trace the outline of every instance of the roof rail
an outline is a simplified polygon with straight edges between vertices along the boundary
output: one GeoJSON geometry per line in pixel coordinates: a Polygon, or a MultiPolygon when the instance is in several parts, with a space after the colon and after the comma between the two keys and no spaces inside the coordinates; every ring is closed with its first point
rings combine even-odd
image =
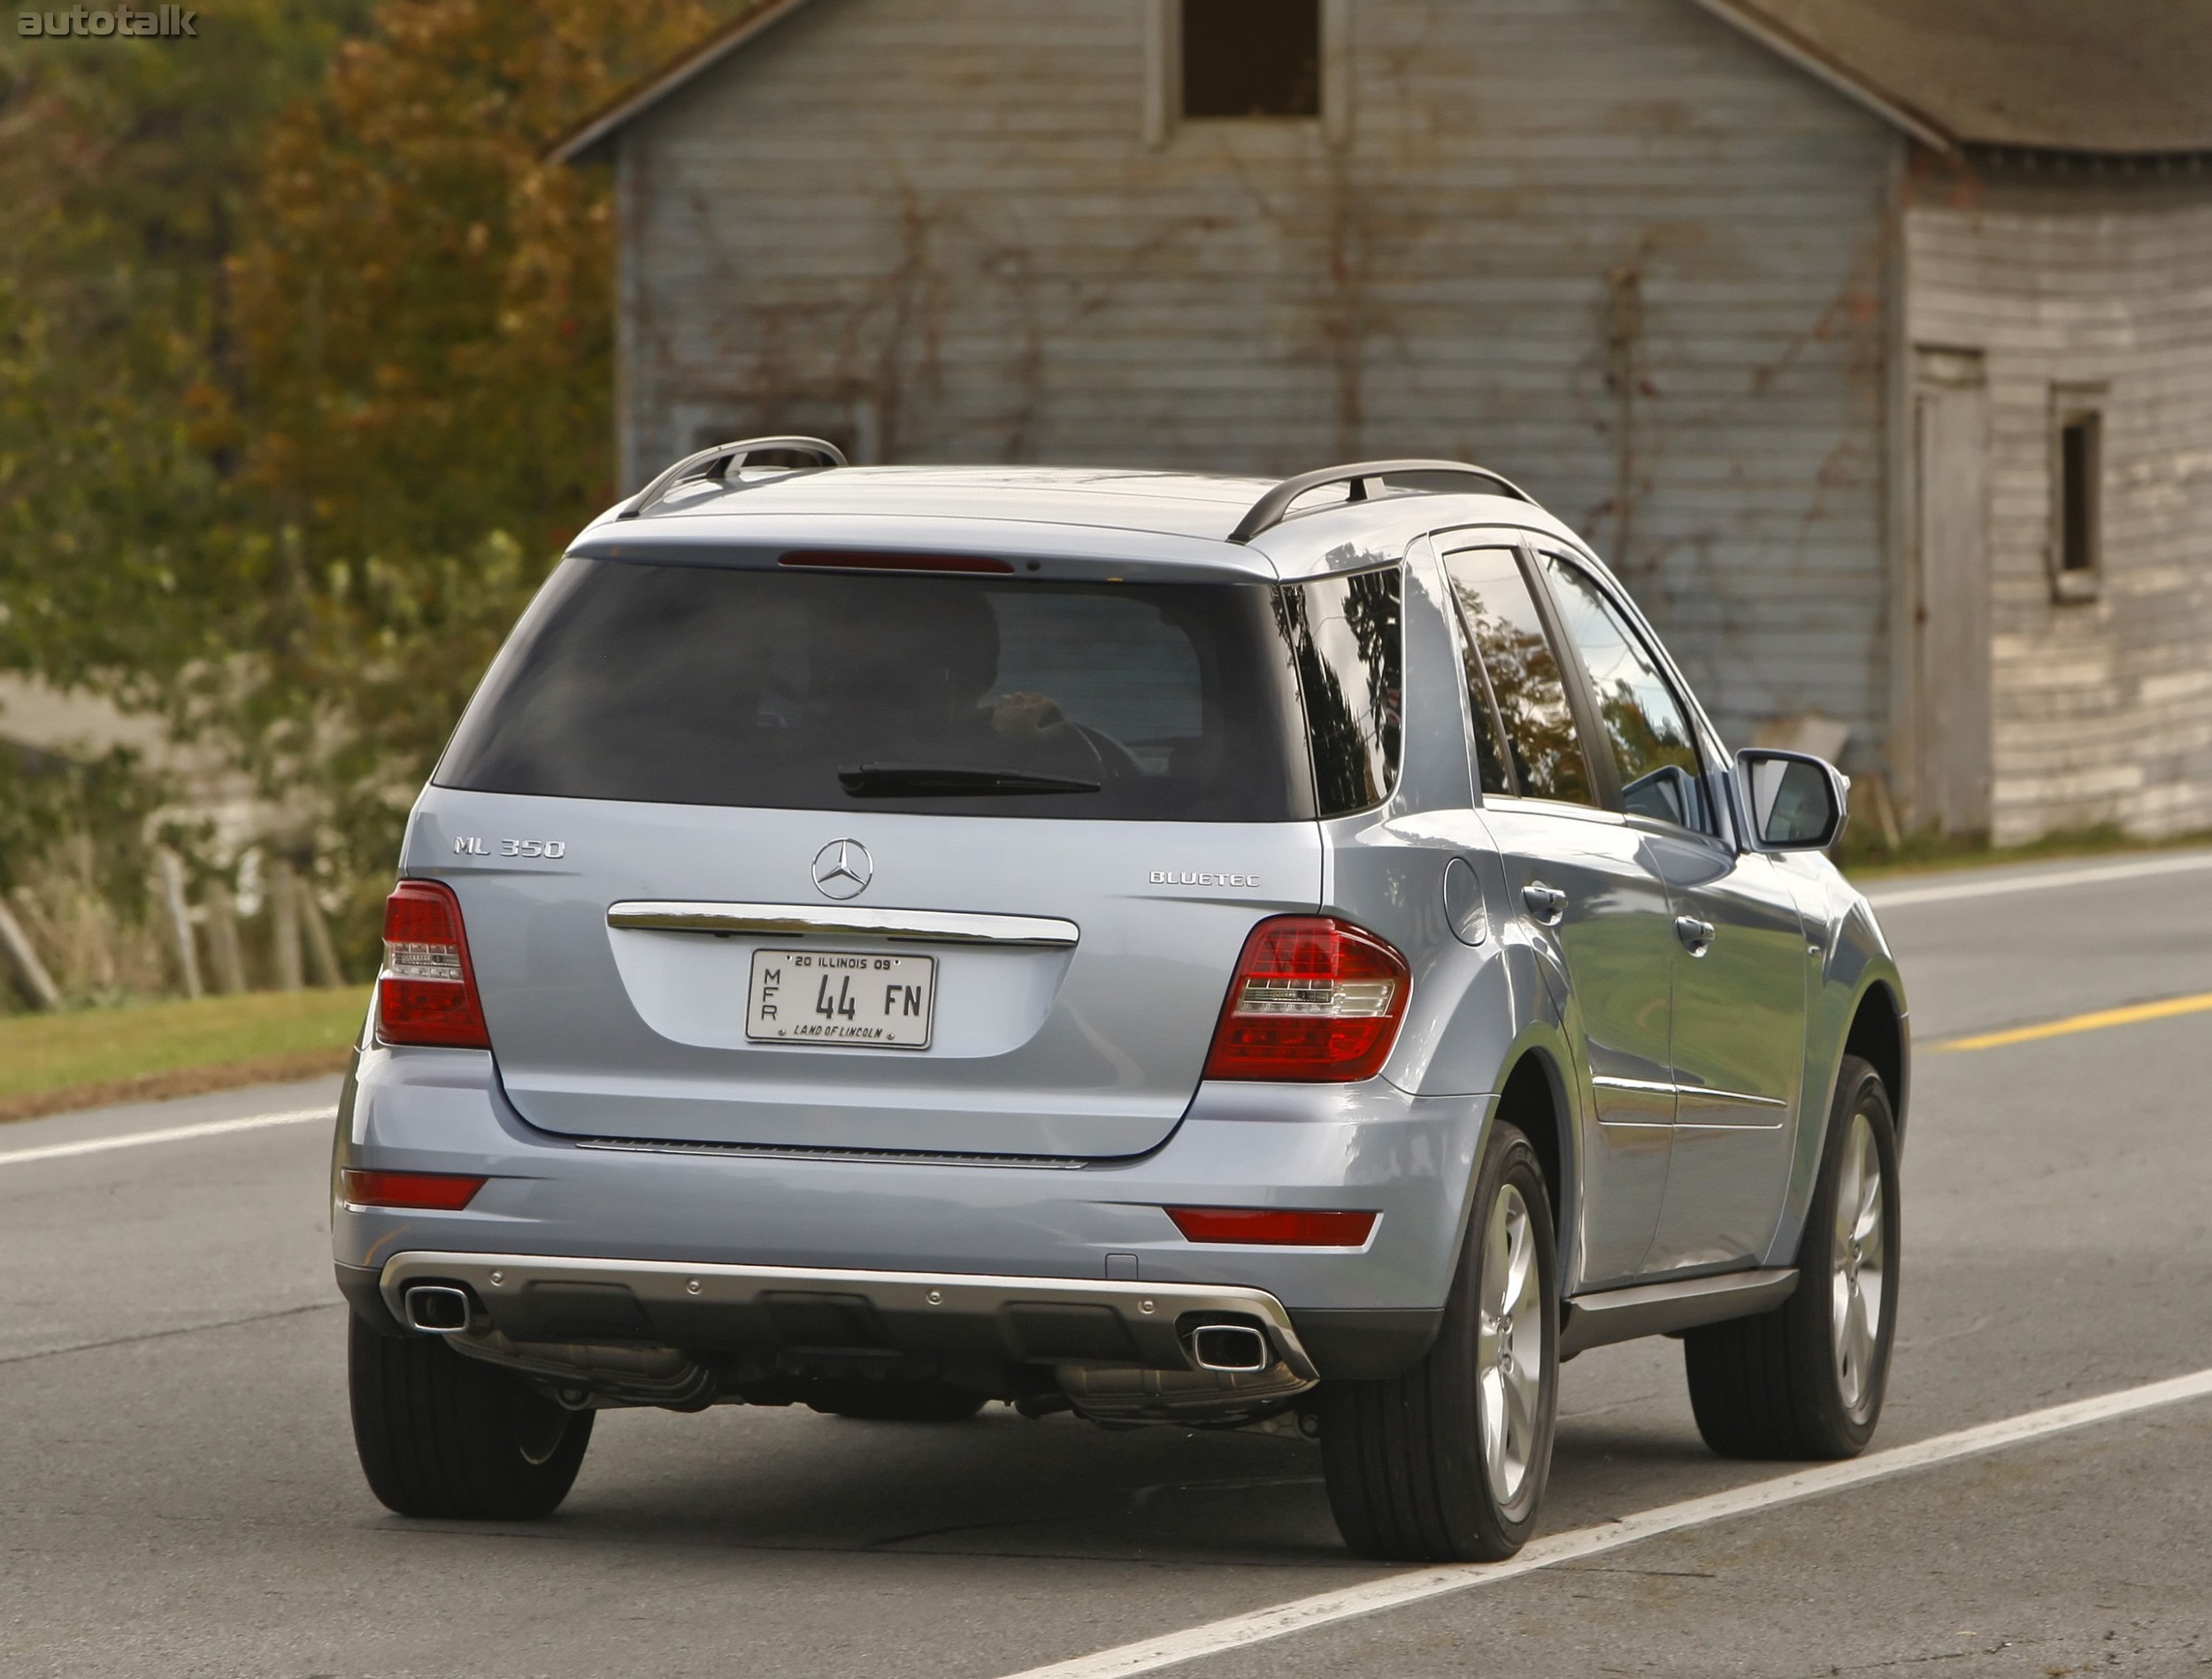
{"type": "Polygon", "coordinates": [[[1226,540],[1242,545],[1282,522],[1294,501],[1313,490],[1338,484],[1349,484],[1348,502],[1356,502],[1369,499],[1368,481],[1414,474],[1451,475],[1485,479],[1512,498],[1533,503],[1533,498],[1500,474],[1472,464],[1439,460],[1403,459],[1353,464],[1317,470],[1282,480],[1256,502],[1226,540]]]}
{"type": "Polygon", "coordinates": [[[704,478],[725,479],[733,465],[742,466],[753,453],[779,452],[814,456],[823,468],[848,466],[847,457],[835,445],[817,438],[793,435],[761,437],[718,444],[683,458],[656,477],[617,517],[625,519],[635,518],[651,508],[680,482],[704,478]]]}

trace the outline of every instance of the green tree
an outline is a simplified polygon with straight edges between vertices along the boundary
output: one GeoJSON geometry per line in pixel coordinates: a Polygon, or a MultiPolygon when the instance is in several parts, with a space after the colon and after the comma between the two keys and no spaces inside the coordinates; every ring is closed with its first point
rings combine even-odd
{"type": "Polygon", "coordinates": [[[0,38],[0,663],[35,669],[63,683],[95,683],[143,703],[157,702],[165,675],[208,652],[208,632],[187,602],[220,579],[208,566],[244,511],[227,490],[235,456],[195,421],[243,379],[226,264],[239,250],[269,122],[313,86],[340,35],[365,14],[365,1],[236,0],[194,41],[0,38]]]}

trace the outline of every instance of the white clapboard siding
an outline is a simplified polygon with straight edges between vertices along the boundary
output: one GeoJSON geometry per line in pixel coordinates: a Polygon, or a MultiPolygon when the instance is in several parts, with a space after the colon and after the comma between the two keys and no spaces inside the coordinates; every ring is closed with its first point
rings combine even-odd
{"type": "Polygon", "coordinates": [[[1340,459],[1413,453],[1479,460],[1525,483],[1620,564],[1734,739],[1768,717],[1816,709],[1849,724],[1860,751],[1878,750],[1886,726],[1888,594],[1883,551],[1886,209],[1897,137],[1877,120],[1685,0],[1352,0],[1350,136],[1332,152],[1316,123],[1194,123],[1145,144],[1143,0],[815,0],[624,134],[624,471],[634,483],[710,433],[828,426],[887,459],[1083,462],[1283,474],[1340,459]],[[1617,554],[1618,408],[1608,378],[1611,273],[1641,273],[1631,552],[1617,554]]]}
{"type": "Polygon", "coordinates": [[[1991,401],[1994,833],[2002,841],[2104,822],[2150,835],[2212,829],[2212,181],[2101,176],[2056,182],[2011,168],[1965,183],[1919,184],[1906,216],[1909,330],[1915,341],[1984,349],[1991,401]],[[2052,510],[2051,387],[2104,381],[2103,590],[2094,602],[2054,602],[2047,577],[2052,510]]]}

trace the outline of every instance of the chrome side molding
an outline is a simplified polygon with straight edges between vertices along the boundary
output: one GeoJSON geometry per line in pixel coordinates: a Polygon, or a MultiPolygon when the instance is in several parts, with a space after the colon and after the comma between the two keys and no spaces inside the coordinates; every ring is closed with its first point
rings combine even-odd
{"type": "Polygon", "coordinates": [[[1560,1345],[1563,1359],[1589,1348],[1763,1313],[1786,1302],[1797,1285],[1799,1272],[1793,1268],[1735,1272],[1601,1292],[1571,1299],[1560,1345]]]}
{"type": "Polygon", "coordinates": [[[1080,933],[1076,923],[1055,917],[838,906],[657,901],[616,902],[606,913],[610,928],[784,937],[830,934],[919,941],[1071,949],[1080,933]]]}

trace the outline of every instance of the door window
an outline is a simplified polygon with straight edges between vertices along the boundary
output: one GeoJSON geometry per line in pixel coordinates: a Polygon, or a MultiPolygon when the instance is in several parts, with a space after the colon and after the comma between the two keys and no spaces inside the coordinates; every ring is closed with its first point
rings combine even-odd
{"type": "Polygon", "coordinates": [[[1619,771],[1624,807],[1628,812],[1709,832],[1694,734],[1687,713],[1646,648],[1616,608],[1581,569],[1552,558],[1548,563],[1561,617],[1589,676],[1601,730],[1619,771]]]}
{"type": "Polygon", "coordinates": [[[1467,674],[1476,719],[1477,746],[1485,793],[1517,790],[1521,795],[1581,804],[1595,803],[1586,763],[1557,662],[1514,549],[1482,547],[1445,555],[1444,566],[1462,620],[1470,663],[1467,674]],[[1494,737],[1485,745],[1486,731],[1502,727],[1504,753],[1494,737]],[[1513,787],[1506,786],[1505,769],[1509,758],[1513,787]]]}

